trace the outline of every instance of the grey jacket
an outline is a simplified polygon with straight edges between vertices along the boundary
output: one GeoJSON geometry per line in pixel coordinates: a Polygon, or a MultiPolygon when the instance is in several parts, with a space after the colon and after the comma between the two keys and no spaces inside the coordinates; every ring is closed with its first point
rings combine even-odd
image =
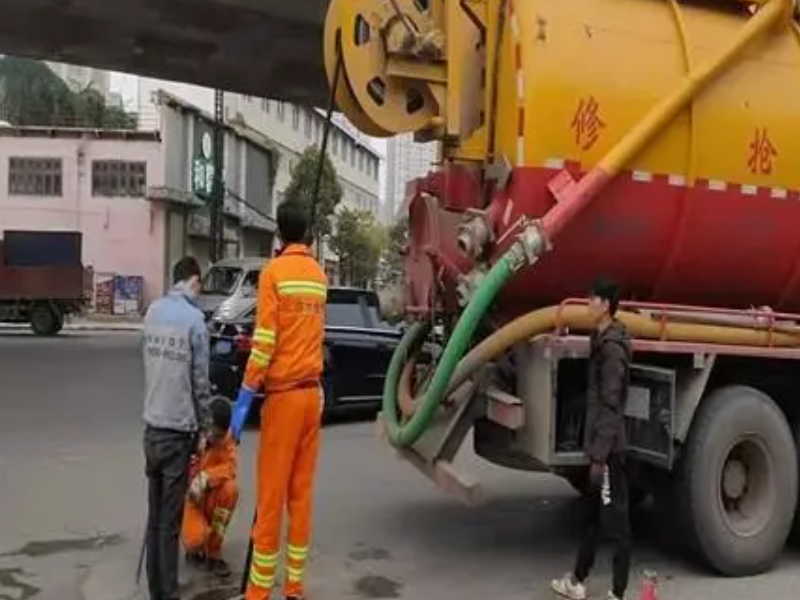
{"type": "Polygon", "coordinates": [[[144,326],[143,350],[145,373],[144,421],[153,427],[188,432],[194,432],[207,423],[208,405],[210,397],[209,370],[209,337],[202,312],[180,287],[176,286],[164,297],[154,302],[147,311],[144,326]]]}

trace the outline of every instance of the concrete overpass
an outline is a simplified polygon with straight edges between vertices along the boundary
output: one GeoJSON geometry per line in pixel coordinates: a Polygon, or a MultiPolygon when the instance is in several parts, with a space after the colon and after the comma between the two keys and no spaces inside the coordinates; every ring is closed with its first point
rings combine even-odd
{"type": "Polygon", "coordinates": [[[266,96],[323,105],[327,103],[327,90],[322,57],[322,23],[328,0],[3,0],[0,16],[0,53],[66,62],[204,85],[257,96],[266,96]]]}

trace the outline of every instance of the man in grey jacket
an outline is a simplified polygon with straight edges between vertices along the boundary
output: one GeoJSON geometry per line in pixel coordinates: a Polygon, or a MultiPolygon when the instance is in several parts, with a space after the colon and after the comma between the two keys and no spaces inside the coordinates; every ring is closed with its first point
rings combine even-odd
{"type": "Polygon", "coordinates": [[[197,260],[186,256],[176,264],[173,271],[174,286],[167,295],[151,304],[145,319],[143,347],[144,351],[145,381],[144,417],[145,424],[144,449],[148,482],[147,573],[151,600],[176,600],[178,596],[178,567],[179,535],[186,492],[190,457],[196,448],[199,429],[206,423],[210,391],[208,375],[209,342],[203,314],[194,302],[201,288],[201,273],[197,260]]]}

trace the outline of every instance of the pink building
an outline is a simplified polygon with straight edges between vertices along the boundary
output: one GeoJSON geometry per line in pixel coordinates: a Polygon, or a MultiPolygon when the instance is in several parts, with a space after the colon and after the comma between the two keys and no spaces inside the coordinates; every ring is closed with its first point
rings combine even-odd
{"type": "Polygon", "coordinates": [[[165,205],[147,201],[147,187],[163,180],[162,144],[158,132],[132,132],[34,128],[0,127],[0,231],[12,229],[41,230],[75,230],[83,233],[83,263],[98,272],[143,276],[145,281],[145,297],[148,301],[162,292],[165,268],[165,205]]]}
{"type": "MultiPolygon", "coordinates": [[[[210,116],[190,105],[163,93],[159,97],[159,132],[0,126],[0,231],[17,229],[51,231],[64,229],[83,233],[83,263],[99,273],[144,277],[144,306],[164,292],[172,265],[184,254],[193,254],[206,266],[209,252],[208,207],[196,193],[195,163],[208,149],[213,123],[210,116]]],[[[275,228],[272,192],[274,177],[272,162],[277,160],[271,147],[246,132],[227,126],[225,132],[224,176],[225,188],[223,245],[225,257],[264,256],[272,254],[275,228]]]]}

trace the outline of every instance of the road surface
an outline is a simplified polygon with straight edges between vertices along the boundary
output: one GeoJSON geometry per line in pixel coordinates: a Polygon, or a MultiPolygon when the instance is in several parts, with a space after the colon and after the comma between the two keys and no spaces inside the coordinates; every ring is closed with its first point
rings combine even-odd
{"type": "MultiPolygon", "coordinates": [[[[137,333],[76,332],[50,339],[0,331],[0,382],[3,402],[0,423],[0,600],[130,600],[147,597],[134,586],[134,571],[143,527],[145,500],[140,422],[141,378],[137,333]]],[[[490,500],[480,508],[468,509],[443,495],[376,440],[372,422],[351,420],[326,427],[316,494],[315,542],[310,569],[309,596],[315,600],[362,600],[402,598],[539,600],[552,598],[546,586],[549,578],[570,569],[576,540],[572,519],[576,496],[566,484],[550,476],[518,473],[477,462],[468,452],[459,459],[481,478],[490,500]]],[[[726,579],[713,576],[677,552],[663,550],[663,537],[669,537],[669,526],[645,510],[636,516],[635,586],[643,569],[654,569],[661,577],[659,589],[661,600],[796,598],[800,583],[800,552],[790,548],[772,574],[747,579],[726,579]]],[[[225,554],[235,567],[242,564],[253,506],[252,461],[257,433],[250,431],[241,448],[241,502],[232,524],[225,554]]],[[[213,600],[227,597],[232,586],[186,570],[184,600],[213,600]]],[[[609,572],[608,557],[603,553],[589,587],[594,597],[605,597],[609,572]]]]}

